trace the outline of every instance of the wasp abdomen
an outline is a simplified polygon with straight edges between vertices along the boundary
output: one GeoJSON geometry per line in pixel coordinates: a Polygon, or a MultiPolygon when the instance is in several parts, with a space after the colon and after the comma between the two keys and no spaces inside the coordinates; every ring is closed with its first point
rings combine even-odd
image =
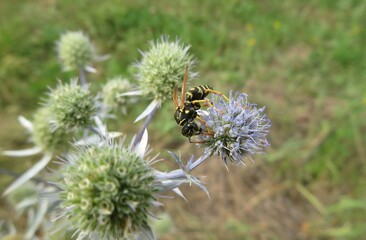
{"type": "Polygon", "coordinates": [[[202,129],[197,125],[198,124],[194,122],[190,122],[183,126],[183,127],[181,131],[182,135],[186,137],[190,137],[194,135],[198,135],[202,133],[202,129]]]}
{"type": "Polygon", "coordinates": [[[210,92],[206,90],[213,90],[213,88],[211,86],[207,85],[198,85],[200,86],[193,87],[188,91],[186,92],[185,97],[186,101],[190,102],[196,100],[203,100],[210,92]]]}

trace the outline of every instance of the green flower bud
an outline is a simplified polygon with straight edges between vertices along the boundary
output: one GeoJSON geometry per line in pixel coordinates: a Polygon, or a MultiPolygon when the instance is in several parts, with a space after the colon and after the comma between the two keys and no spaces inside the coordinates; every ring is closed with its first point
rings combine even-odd
{"type": "Polygon", "coordinates": [[[81,198],[80,205],[80,209],[84,211],[88,211],[90,210],[92,205],[90,201],[87,199],[83,198],[82,200],[81,198]]]}
{"type": "Polygon", "coordinates": [[[95,50],[88,37],[81,32],[68,32],[63,34],[57,44],[58,48],[58,55],[64,70],[68,71],[69,70],[73,70],[83,68],[91,63],[96,57],[95,50]]]}
{"type": "Polygon", "coordinates": [[[163,100],[171,98],[174,87],[182,82],[187,64],[190,64],[190,70],[194,62],[191,55],[188,52],[190,46],[183,46],[177,39],[174,43],[167,40],[169,39],[163,37],[156,42],[151,42],[149,52],[142,52],[142,60],[137,65],[138,71],[138,75],[137,75],[142,93],[148,95],[152,95],[163,100]]]}
{"type": "Polygon", "coordinates": [[[36,145],[40,147],[46,152],[52,152],[56,149],[63,149],[67,146],[70,139],[68,135],[65,130],[60,128],[55,130],[54,129],[51,124],[50,119],[51,112],[49,108],[44,107],[39,109],[38,109],[34,116],[33,125],[34,126],[32,139],[36,145]]]}
{"type": "Polygon", "coordinates": [[[72,228],[76,228],[80,233],[86,236],[97,236],[97,239],[122,239],[140,231],[144,228],[148,226],[148,210],[155,199],[154,195],[157,190],[153,183],[155,179],[153,172],[147,161],[132,151],[119,145],[110,144],[106,146],[92,146],[87,149],[80,149],[71,158],[63,171],[65,175],[60,184],[62,191],[60,194],[61,205],[68,222],[72,228]]]}
{"type": "Polygon", "coordinates": [[[79,183],[79,187],[83,189],[86,189],[92,187],[92,184],[88,178],[86,178],[80,182],[79,183]]]}
{"type": "Polygon", "coordinates": [[[51,122],[55,129],[61,128],[64,129],[69,129],[88,126],[93,117],[96,113],[96,110],[94,98],[91,94],[88,89],[83,88],[77,84],[76,80],[72,80],[69,84],[61,84],[54,90],[49,93],[49,99],[47,103],[50,110],[50,116],[51,122]]]}
{"type": "Polygon", "coordinates": [[[121,110],[123,114],[126,114],[128,105],[133,103],[136,102],[136,98],[131,96],[118,96],[124,93],[130,91],[133,89],[133,85],[126,79],[120,77],[116,77],[108,81],[103,87],[102,92],[102,96],[103,102],[106,107],[113,112],[116,112],[117,110],[121,110]]]}

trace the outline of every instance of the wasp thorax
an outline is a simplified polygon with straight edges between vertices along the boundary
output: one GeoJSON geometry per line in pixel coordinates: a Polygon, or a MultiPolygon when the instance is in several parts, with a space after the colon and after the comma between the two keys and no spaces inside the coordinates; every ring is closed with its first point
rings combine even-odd
{"type": "Polygon", "coordinates": [[[178,125],[182,126],[188,122],[190,122],[195,118],[197,117],[197,113],[194,107],[191,103],[185,103],[183,107],[179,106],[177,107],[175,112],[174,117],[178,125]]]}

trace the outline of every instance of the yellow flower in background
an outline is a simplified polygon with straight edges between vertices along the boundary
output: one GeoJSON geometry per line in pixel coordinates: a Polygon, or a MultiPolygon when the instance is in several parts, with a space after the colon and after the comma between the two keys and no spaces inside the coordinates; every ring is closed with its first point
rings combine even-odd
{"type": "Polygon", "coordinates": [[[249,40],[248,38],[246,42],[248,47],[252,47],[256,45],[256,39],[254,38],[249,38],[249,40]]]}
{"type": "Polygon", "coordinates": [[[273,27],[276,31],[277,30],[281,29],[282,25],[281,21],[277,20],[273,22],[273,27]]]}
{"type": "Polygon", "coordinates": [[[359,25],[356,25],[352,27],[351,31],[352,35],[358,35],[361,31],[361,29],[359,25]]]}
{"type": "Polygon", "coordinates": [[[253,32],[254,28],[254,25],[252,23],[248,23],[247,25],[246,23],[246,30],[249,32],[253,32]]]}

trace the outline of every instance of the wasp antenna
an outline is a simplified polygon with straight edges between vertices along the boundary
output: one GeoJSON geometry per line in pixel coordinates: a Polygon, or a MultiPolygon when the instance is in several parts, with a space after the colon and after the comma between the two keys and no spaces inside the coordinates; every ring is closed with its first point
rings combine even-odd
{"type": "Polygon", "coordinates": [[[188,75],[189,61],[186,66],[186,69],[185,70],[183,83],[181,97],[181,106],[183,106],[185,101],[186,83],[187,84],[188,75]]]}

